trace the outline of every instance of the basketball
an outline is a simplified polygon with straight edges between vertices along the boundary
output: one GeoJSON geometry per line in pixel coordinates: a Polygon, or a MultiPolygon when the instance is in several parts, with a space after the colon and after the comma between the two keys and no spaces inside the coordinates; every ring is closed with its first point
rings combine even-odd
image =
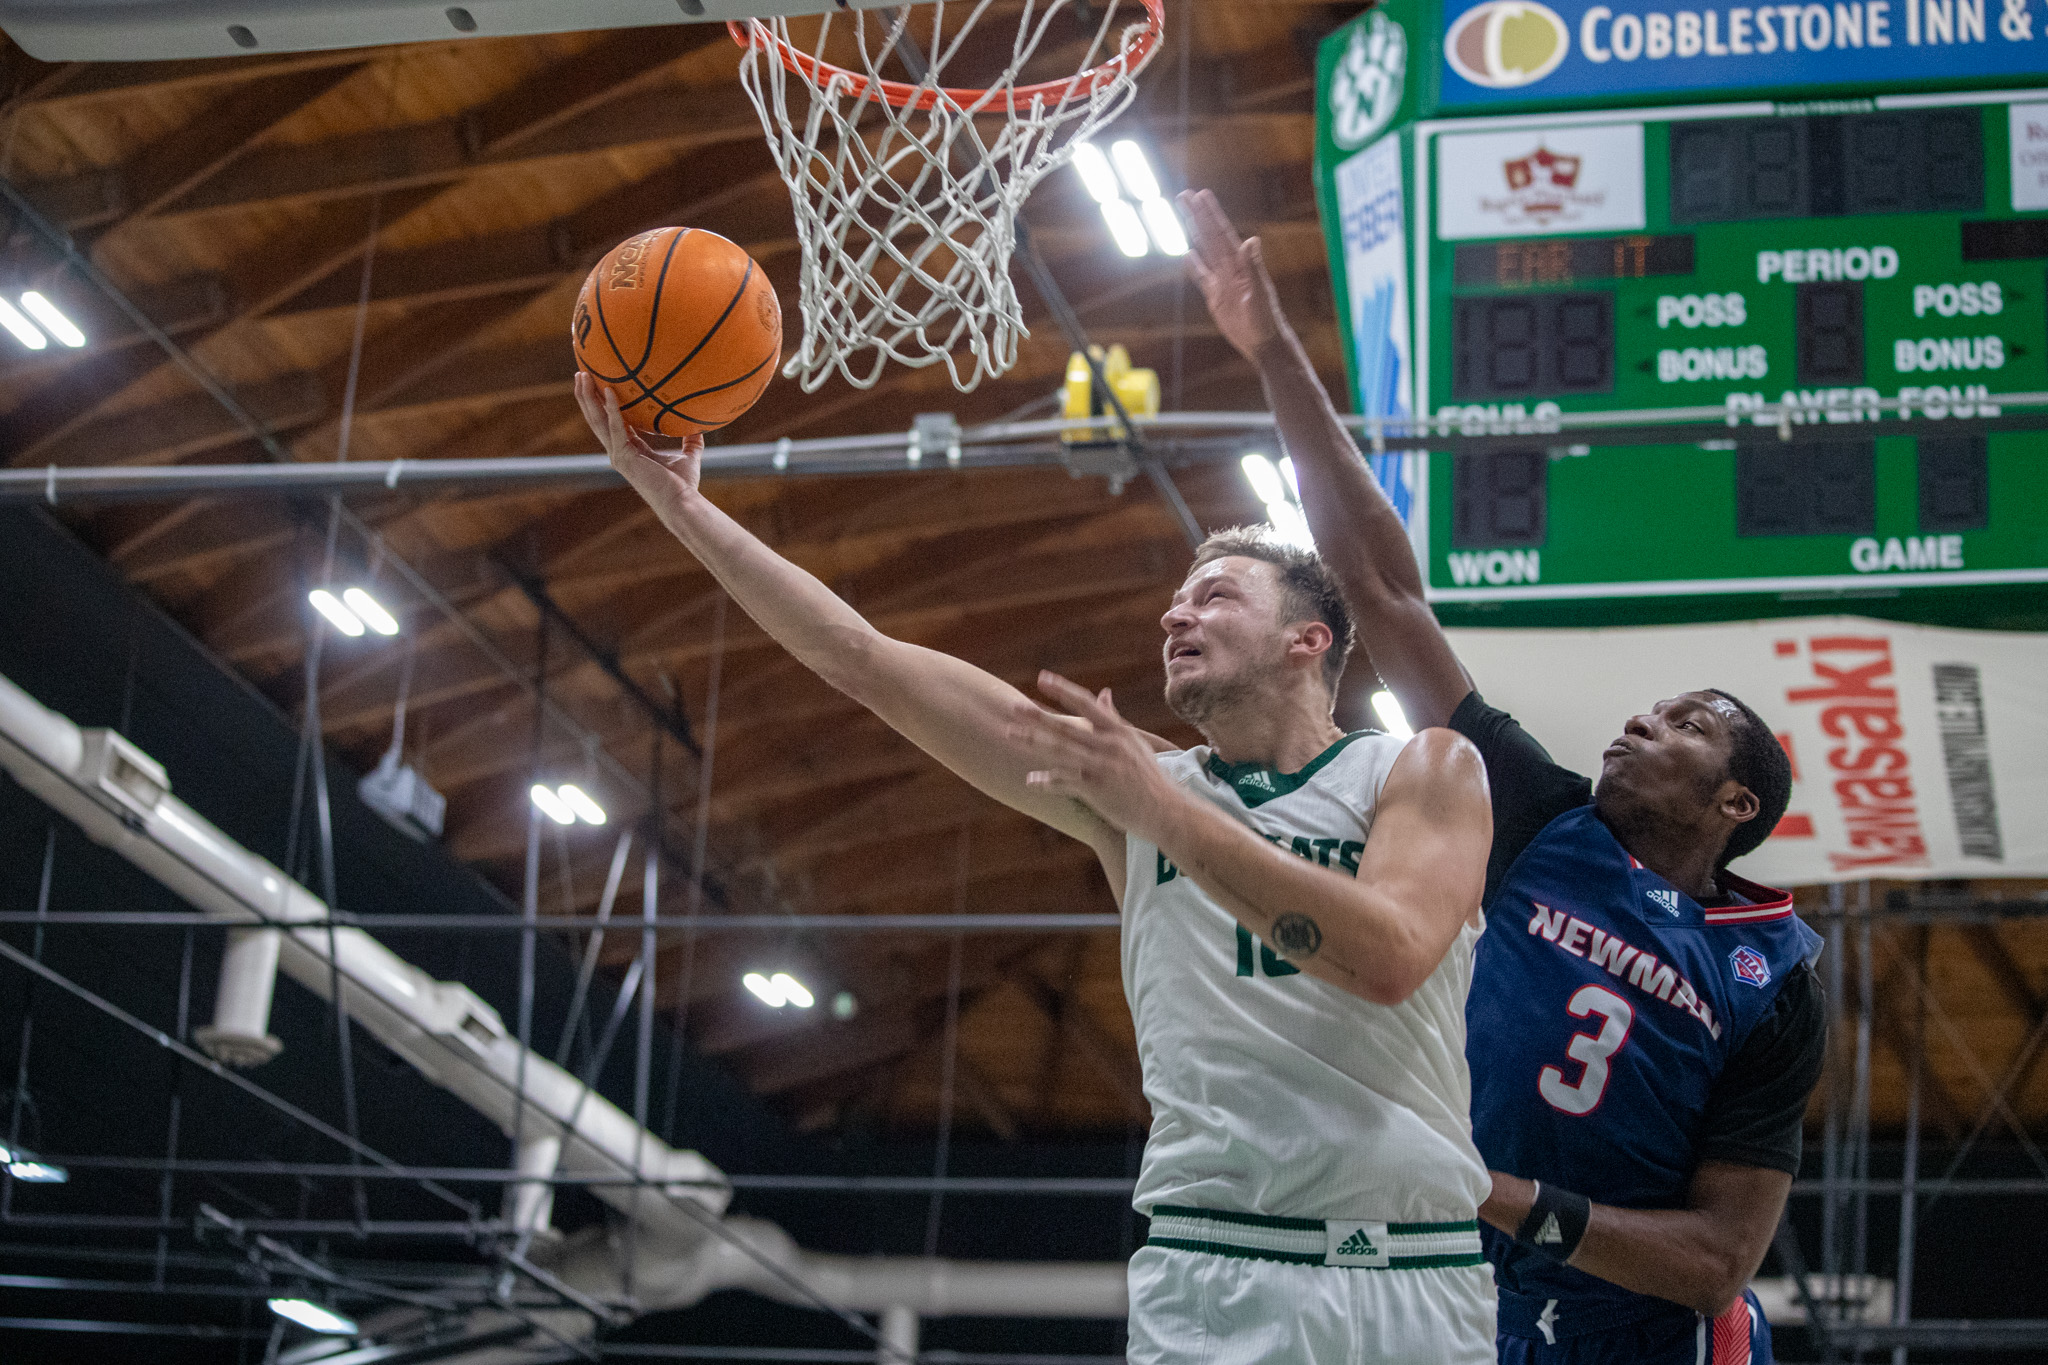
{"type": "Polygon", "coordinates": [[[582,285],[572,319],[572,339],[578,366],[616,393],[624,421],[643,432],[672,437],[722,428],[752,408],[773,376],[781,353],[781,312],[776,292],[759,266],[741,247],[709,231],[667,226],[624,240],[596,264],[582,285]]]}

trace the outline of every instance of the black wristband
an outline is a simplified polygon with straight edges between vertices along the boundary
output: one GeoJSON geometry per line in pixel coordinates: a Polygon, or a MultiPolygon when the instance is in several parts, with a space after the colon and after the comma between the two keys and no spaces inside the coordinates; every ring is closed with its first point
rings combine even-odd
{"type": "Polygon", "coordinates": [[[1530,1212],[1517,1229],[1514,1239],[1519,1245],[1561,1263],[1566,1262],[1576,1250],[1586,1231],[1590,1216],[1590,1201],[1586,1196],[1535,1181],[1536,1195],[1530,1212]]]}

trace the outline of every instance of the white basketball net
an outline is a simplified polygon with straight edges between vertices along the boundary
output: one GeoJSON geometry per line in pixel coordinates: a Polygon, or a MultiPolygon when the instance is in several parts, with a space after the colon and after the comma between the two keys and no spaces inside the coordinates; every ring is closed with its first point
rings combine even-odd
{"type": "Polygon", "coordinates": [[[808,52],[792,42],[786,18],[746,20],[742,78],[792,196],[800,248],[803,339],[783,371],[813,393],[836,371],[855,387],[872,387],[889,360],[914,368],[942,363],[961,392],[1011,369],[1027,330],[1009,270],[1018,211],[1038,183],[1127,107],[1135,93],[1135,78],[1153,49],[1145,4],[1108,0],[1099,23],[1076,21],[1077,0],[1028,0],[1002,70],[958,70],[954,78],[974,91],[948,90],[946,69],[995,0],[953,0],[954,24],[947,24],[948,0],[869,13],[854,9],[826,15],[808,52]],[[1092,32],[1076,75],[1051,85],[1022,86],[1020,77],[1049,34],[1060,44],[1092,32]],[[857,49],[859,67],[823,66],[836,26],[839,50],[857,49]],[[905,75],[903,48],[916,50],[926,71],[905,75]],[[891,103],[877,87],[893,79],[896,97],[914,96],[903,108],[891,103]]]}

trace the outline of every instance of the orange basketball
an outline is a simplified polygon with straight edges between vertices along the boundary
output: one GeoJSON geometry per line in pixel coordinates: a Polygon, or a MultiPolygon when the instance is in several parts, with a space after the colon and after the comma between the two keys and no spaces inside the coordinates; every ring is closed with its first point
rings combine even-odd
{"type": "Polygon", "coordinates": [[[781,356],[781,312],[776,292],[756,262],[736,244],[708,231],[668,226],[629,238],[601,259],[584,282],[572,317],[572,339],[578,366],[616,393],[625,422],[642,431],[671,437],[723,427],[747,411],[766,389],[781,356]]]}

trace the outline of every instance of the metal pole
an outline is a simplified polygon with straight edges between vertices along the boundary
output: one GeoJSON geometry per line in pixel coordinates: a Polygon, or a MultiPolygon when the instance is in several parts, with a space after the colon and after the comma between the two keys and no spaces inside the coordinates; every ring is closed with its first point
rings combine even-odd
{"type": "MultiPolygon", "coordinates": [[[[33,974],[25,985],[14,1089],[12,1094],[8,1144],[10,1152],[19,1146],[23,1114],[26,1098],[32,1042],[37,978],[33,974]]],[[[46,827],[45,846],[39,880],[35,927],[32,945],[33,961],[40,969],[44,946],[44,928],[53,880],[57,828],[53,820],[46,827]]],[[[0,1179],[0,1221],[10,1215],[14,1180],[9,1170],[0,1179]]]]}
{"type": "Polygon", "coordinates": [[[1839,883],[1827,886],[1827,944],[1830,1063],[1827,1069],[1827,1091],[1824,1118],[1820,1268],[1827,1312],[1810,1320],[1819,1342],[1823,1362],[1830,1365],[1838,1359],[1833,1330],[1842,1303],[1838,1230],[1842,1195],[1841,1142],[1843,1079],[1841,1073],[1841,1028],[1846,1017],[1843,960],[1846,944],[1843,889],[1839,883]]]}
{"type": "MultiPolygon", "coordinates": [[[[633,1160],[634,1187],[624,1279],[625,1295],[629,1302],[636,1299],[638,1224],[644,1181],[644,1150],[648,1132],[654,1021],[657,991],[657,934],[654,924],[658,917],[659,861],[656,843],[650,838],[644,861],[641,954],[642,967],[635,1055],[633,1110],[636,1127],[633,1160]]],[[[653,730],[650,787],[656,798],[648,817],[657,828],[660,818],[662,729],[653,730]]]]}
{"type": "MultiPolygon", "coordinates": [[[[319,692],[321,646],[327,630],[316,620],[308,627],[314,632],[308,651],[304,737],[310,759],[322,892],[330,912],[339,905],[331,801],[326,764],[319,692]]],[[[334,1032],[345,1129],[352,1140],[360,1135],[350,1028],[339,965],[336,931],[330,915],[327,937],[331,1000],[330,1025],[334,1032]]],[[[358,1182],[351,1188],[355,1212],[360,1223],[368,1223],[367,1187],[358,1182]]],[[[335,532],[341,507],[335,500],[329,529],[328,556],[330,573],[335,532]]]]}
{"type": "MultiPolygon", "coordinates": [[[[1924,993],[1917,990],[1908,1065],[1907,1110],[1899,1209],[1899,1247],[1894,1289],[1893,1327],[1905,1327],[1910,1321],[1915,1268],[1917,1193],[1922,1094],[1922,1080],[1925,1061],[1926,1006],[1924,993]]],[[[1925,980],[1932,927],[1920,925],[1915,934],[1915,970],[1921,981],[1925,980]]],[[[1908,1365],[1909,1348],[1903,1342],[1893,1348],[1892,1365],[1908,1365]]]]}
{"type": "Polygon", "coordinates": [[[708,845],[709,808],[716,766],[720,699],[725,649],[725,629],[728,598],[721,590],[714,601],[712,653],[709,661],[704,728],[704,750],[699,766],[689,888],[685,908],[683,936],[672,1015],[671,1048],[666,1089],[664,1134],[670,1145],[678,1145],[679,1102],[690,1000],[694,985],[696,927],[702,905],[708,845]]]}
{"type": "MultiPolygon", "coordinates": [[[[808,1175],[796,1174],[723,1175],[716,1180],[662,1182],[677,1188],[713,1188],[772,1192],[912,1196],[941,1191],[952,1194],[1034,1197],[1126,1197],[1134,1187],[1134,1173],[1115,1177],[964,1177],[808,1175]]],[[[43,1154],[47,1160],[79,1170],[135,1171],[266,1177],[299,1181],[354,1177],[356,1168],[344,1164],[185,1157],[170,1161],[142,1156],[43,1154]]],[[[363,1167],[362,1179],[498,1184],[512,1182],[593,1188],[630,1186],[637,1183],[632,1173],[587,1174],[555,1172],[546,1175],[514,1169],[401,1165],[388,1170],[363,1167]]]]}
{"type": "MultiPolygon", "coordinates": [[[[228,921],[204,912],[56,912],[41,918],[30,912],[0,911],[0,924],[43,923],[50,927],[98,925],[134,928],[195,926],[225,929],[262,925],[295,930],[321,929],[331,925],[377,932],[525,933],[530,929],[592,931],[598,922],[589,916],[535,915],[405,913],[360,915],[344,913],[322,918],[282,921],[255,914],[244,920],[228,921]]],[[[657,929],[694,929],[701,933],[755,932],[906,933],[1067,933],[1121,928],[1120,917],[1114,913],[1020,914],[992,913],[875,915],[853,914],[794,915],[662,916],[655,921],[657,929]]]]}
{"type": "MultiPolygon", "coordinates": [[[[542,811],[529,800],[529,824],[524,870],[518,995],[516,1024],[520,1049],[515,1068],[515,1093],[512,1150],[513,1164],[518,1166],[525,1116],[525,1086],[527,1059],[530,1049],[534,1000],[539,881],[540,839],[542,811]]],[[[531,753],[530,783],[539,785],[546,712],[546,677],[549,620],[545,612],[538,616],[536,663],[533,682],[536,704],[531,753]]]]}
{"type": "Polygon", "coordinates": [[[1019,256],[1031,280],[1071,344],[1089,366],[1094,390],[1118,419],[1114,437],[1125,442],[1166,505],[1193,550],[1201,544],[1205,534],[1160,460],[1145,453],[1137,427],[1132,422],[1129,412],[1108,381],[1101,360],[1094,354],[1085,328],[1036,247],[1025,222],[1019,217],[1014,224],[1019,256]]]}
{"type": "MultiPolygon", "coordinates": [[[[1866,1284],[1868,1268],[1870,1120],[1870,1059],[1874,1005],[1874,977],[1869,882],[1858,883],[1858,1005],[1855,1066],[1851,1121],[1852,1141],[1852,1177],[1857,1183],[1853,1208],[1853,1235],[1849,1283],[1859,1286],[1866,1284]]],[[[1868,1302],[1858,1290],[1856,1316],[1859,1327],[1865,1323],[1868,1302]]],[[[1852,1360],[1861,1364],[1865,1351],[1859,1340],[1852,1350],[1852,1360]]]]}
{"type": "MultiPolygon", "coordinates": [[[[173,1201],[175,1165],[178,1154],[182,1108],[182,1087],[184,1068],[173,1058],[168,1062],[171,1067],[165,1162],[159,1189],[159,1216],[168,1222],[173,1201]]],[[[183,1042],[189,1035],[189,1012],[195,931],[188,927],[183,937],[175,1035],[183,1042]]],[[[159,1234],[154,1277],[158,1286],[164,1283],[167,1267],[168,1235],[159,1234]]]]}

